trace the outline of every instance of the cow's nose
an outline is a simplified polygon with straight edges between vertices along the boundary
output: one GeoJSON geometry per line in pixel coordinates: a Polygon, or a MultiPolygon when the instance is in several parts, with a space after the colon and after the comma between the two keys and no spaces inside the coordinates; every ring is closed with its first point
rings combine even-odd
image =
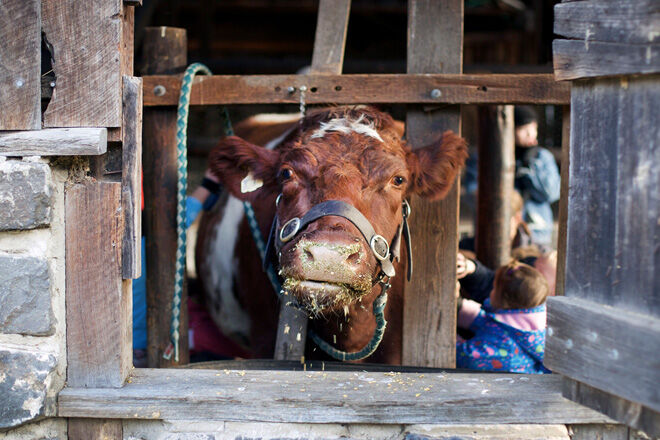
{"type": "Polygon", "coordinates": [[[304,247],[304,254],[309,263],[315,263],[326,267],[339,266],[343,266],[347,265],[353,267],[358,265],[362,262],[363,252],[361,248],[358,244],[353,245],[323,244],[316,244],[304,247]]]}

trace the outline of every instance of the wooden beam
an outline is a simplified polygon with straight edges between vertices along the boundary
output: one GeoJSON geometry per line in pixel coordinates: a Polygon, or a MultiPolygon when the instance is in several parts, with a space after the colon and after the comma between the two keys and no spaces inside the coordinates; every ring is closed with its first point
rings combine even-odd
{"type": "Polygon", "coordinates": [[[601,305],[595,302],[573,297],[556,297],[548,299],[548,336],[546,342],[544,364],[552,370],[591,386],[643,405],[660,413],[660,397],[657,392],[657,385],[660,381],[660,371],[657,367],[658,352],[660,352],[660,319],[601,305]]]}
{"type": "Polygon", "coordinates": [[[511,203],[514,186],[515,165],[514,116],[513,106],[485,106],[479,108],[478,174],[476,248],[477,259],[490,268],[495,269],[507,263],[511,257],[510,221],[512,214],[511,203]]]}
{"type": "Polygon", "coordinates": [[[103,128],[57,128],[31,131],[13,132],[0,132],[0,156],[30,156],[34,155],[45,156],[68,156],[91,155],[95,156],[103,154],[107,151],[107,130],[103,128]]]}
{"type": "MultiPolygon", "coordinates": [[[[170,342],[170,332],[171,312],[175,278],[176,246],[176,203],[177,183],[176,108],[150,108],[144,110],[143,123],[143,162],[149,165],[144,168],[144,189],[145,209],[144,213],[147,267],[147,308],[148,364],[152,367],[162,367],[188,363],[187,293],[185,287],[181,303],[180,350],[179,362],[175,363],[173,357],[168,360],[162,357],[170,342]]],[[[184,71],[186,62],[186,30],[177,28],[165,27],[146,28],[144,44],[145,50],[143,72],[149,73],[184,71]]]]}
{"type": "Polygon", "coordinates": [[[567,38],[576,40],[621,43],[644,44],[660,42],[660,35],[657,31],[660,27],[660,11],[656,0],[591,0],[576,2],[554,5],[554,33],[567,38]]]}
{"type": "Polygon", "coordinates": [[[559,296],[564,295],[565,290],[566,270],[566,253],[568,213],[569,183],[570,155],[570,106],[562,106],[562,133],[561,144],[560,195],[558,213],[557,258],[557,263],[555,289],[555,295],[559,296]]]}
{"type": "MultiPolygon", "coordinates": [[[[410,74],[297,75],[229,75],[199,76],[194,79],[191,94],[191,105],[258,104],[299,103],[299,94],[287,92],[289,85],[298,89],[304,84],[307,88],[305,101],[309,104],[334,103],[338,104],[385,103],[466,104],[568,104],[570,99],[570,84],[558,83],[552,74],[410,74]]],[[[181,79],[175,76],[144,76],[145,106],[177,106],[181,79]]]]}
{"type": "Polygon", "coordinates": [[[131,281],[122,282],[121,271],[121,248],[123,228],[123,217],[121,213],[121,184],[108,182],[92,182],[70,186],[65,193],[66,237],[66,267],[67,385],[83,387],[122,387],[132,365],[132,333],[130,324],[132,306],[131,281]]]}
{"type": "Polygon", "coordinates": [[[595,42],[575,40],[553,40],[553,60],[555,77],[558,81],[584,78],[634,74],[648,74],[660,72],[660,43],[638,44],[626,44],[603,42],[595,42]]]}
{"type": "Polygon", "coordinates": [[[67,439],[72,440],[119,440],[123,439],[123,426],[120,420],[99,419],[81,418],[73,418],[68,421],[67,439]]]}
{"type": "Polygon", "coordinates": [[[122,275],[124,279],[138,279],[141,275],[141,238],[142,234],[141,209],[141,200],[142,192],[141,188],[142,158],[142,79],[136,77],[124,76],[123,96],[122,147],[122,205],[125,222],[122,251],[122,275]]]}
{"type": "MultiPolygon", "coordinates": [[[[415,271],[422,276],[415,276],[405,287],[403,314],[403,364],[451,368],[455,365],[456,306],[455,294],[458,230],[459,182],[457,178],[455,185],[444,200],[434,203],[415,197],[411,200],[412,212],[410,223],[415,271]]],[[[408,27],[407,72],[428,74],[442,72],[460,74],[462,70],[463,22],[463,0],[434,1],[430,0],[411,0],[409,6],[408,27]]],[[[431,143],[443,132],[449,129],[460,134],[460,108],[447,106],[431,108],[411,107],[407,111],[406,134],[408,143],[417,149],[431,143]]]]}
{"type": "Polygon", "coordinates": [[[42,27],[48,41],[52,44],[54,53],[53,66],[56,82],[52,97],[43,118],[45,127],[119,127],[121,123],[121,0],[93,0],[84,2],[52,0],[42,0],[42,27]]]}
{"type": "Polygon", "coordinates": [[[58,417],[102,417],[136,419],[195,420],[217,420],[251,422],[340,423],[396,424],[427,423],[474,424],[613,423],[608,417],[563,398],[561,394],[562,378],[557,375],[541,375],[438,372],[434,373],[351,372],[248,371],[242,370],[136,369],[125,387],[118,389],[99,389],[65,388],[59,393],[58,417]]]}
{"type": "Polygon", "coordinates": [[[0,17],[0,48],[0,101],[4,110],[0,113],[0,130],[35,130],[41,128],[41,85],[40,76],[41,54],[41,0],[8,0],[2,2],[2,13],[0,17]]]}

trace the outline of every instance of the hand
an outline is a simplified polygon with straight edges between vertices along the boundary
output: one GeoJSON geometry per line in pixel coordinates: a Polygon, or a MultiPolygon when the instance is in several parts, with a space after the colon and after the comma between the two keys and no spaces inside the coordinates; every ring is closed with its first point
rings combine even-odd
{"type": "Polygon", "coordinates": [[[460,251],[457,255],[457,279],[461,279],[468,275],[474,273],[476,269],[475,263],[470,259],[466,258],[460,251]]]}
{"type": "Polygon", "coordinates": [[[211,172],[210,168],[207,168],[205,172],[204,177],[207,178],[216,183],[219,183],[219,181],[217,177],[211,172]]]}

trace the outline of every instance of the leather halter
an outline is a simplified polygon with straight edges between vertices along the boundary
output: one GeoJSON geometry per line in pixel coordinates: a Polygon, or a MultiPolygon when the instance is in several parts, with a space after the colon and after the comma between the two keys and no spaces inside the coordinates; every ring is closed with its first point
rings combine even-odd
{"type": "MultiPolygon", "coordinates": [[[[271,265],[274,257],[274,250],[280,251],[284,244],[292,239],[310,223],[322,217],[329,216],[337,216],[345,218],[355,225],[367,242],[381,268],[381,272],[375,282],[381,281],[385,277],[392,278],[396,274],[392,263],[394,259],[400,260],[400,252],[401,236],[403,235],[406,243],[408,262],[407,279],[410,280],[412,275],[412,258],[410,242],[410,235],[407,220],[410,214],[410,207],[407,201],[403,200],[402,215],[402,220],[393,239],[391,247],[384,237],[376,233],[368,219],[355,207],[345,202],[336,200],[329,200],[315,205],[300,218],[295,217],[286,222],[280,229],[277,214],[271,226],[263,264],[264,271],[271,265]]],[[[277,197],[276,206],[279,202],[281,195],[277,197]]]]}

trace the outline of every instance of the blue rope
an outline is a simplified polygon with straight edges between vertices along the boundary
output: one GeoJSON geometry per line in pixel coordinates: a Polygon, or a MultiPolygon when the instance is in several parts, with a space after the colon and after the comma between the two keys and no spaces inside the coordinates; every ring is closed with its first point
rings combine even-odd
{"type": "Polygon", "coordinates": [[[201,63],[195,63],[188,66],[184,73],[180,93],[177,112],[177,213],[176,221],[177,225],[177,242],[175,268],[175,279],[172,303],[171,328],[170,333],[171,343],[165,351],[163,357],[170,360],[173,349],[175,362],[179,361],[180,336],[179,332],[181,303],[185,273],[186,245],[186,234],[187,230],[186,219],[187,166],[187,131],[190,97],[193,78],[197,73],[211,75],[211,71],[201,63]]]}

